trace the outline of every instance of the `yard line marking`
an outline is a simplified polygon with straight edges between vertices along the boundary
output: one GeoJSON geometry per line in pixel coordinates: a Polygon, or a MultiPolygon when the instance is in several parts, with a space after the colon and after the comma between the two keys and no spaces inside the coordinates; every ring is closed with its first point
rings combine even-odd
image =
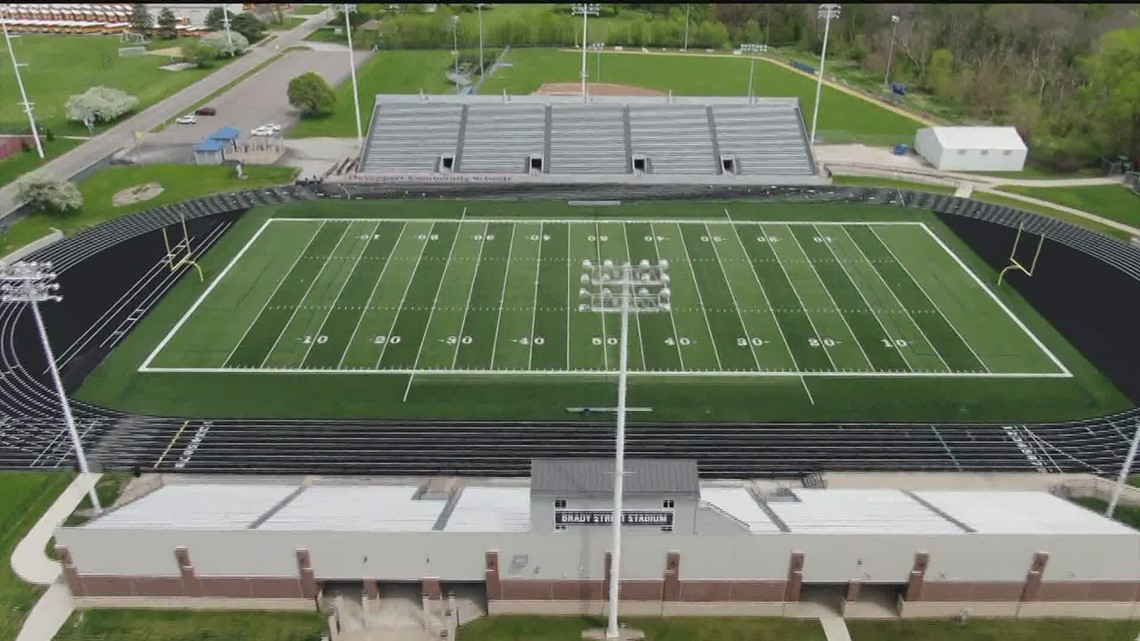
{"type": "MultiPolygon", "coordinates": [[[[544,218],[542,222],[587,225],[599,222],[630,224],[646,222],[646,218],[600,217],[588,218],[544,218]]],[[[716,218],[664,218],[652,219],[659,224],[709,224],[713,225],[754,224],[762,221],[732,221],[716,218]]],[[[784,220],[767,220],[761,222],[772,225],[825,225],[829,226],[859,224],[867,224],[862,222],[840,221],[784,220]]],[[[499,223],[518,223],[535,222],[535,217],[473,217],[472,222],[499,223]]],[[[380,219],[389,222],[460,222],[456,219],[446,218],[385,218],[380,219]]],[[[874,223],[880,225],[917,226],[925,224],[917,221],[885,221],[874,223]]],[[[367,218],[346,218],[330,217],[319,219],[331,222],[359,222],[365,220],[378,220],[367,218]]],[[[288,222],[312,222],[314,218],[299,218],[277,217],[270,220],[288,222]]]]}
{"type": "Polygon", "coordinates": [[[461,324],[458,335],[459,339],[457,340],[455,354],[453,358],[452,368],[456,368],[458,355],[462,342],[463,333],[466,321],[471,308],[471,300],[481,261],[483,252],[486,242],[486,237],[489,230],[489,225],[485,223],[475,268],[463,318],[461,324]]]}
{"type": "MultiPolygon", "coordinates": [[[[931,297],[929,295],[922,286],[913,276],[903,262],[899,260],[889,246],[877,233],[873,225],[868,225],[872,233],[884,247],[896,262],[898,264],[902,267],[909,277],[919,288],[923,295],[927,298],[949,326],[953,329],[958,336],[988,373],[990,369],[985,363],[983,359],[976,352],[970,344],[959,331],[954,324],[949,321],[949,320],[941,310],[937,302],[931,297]]],[[[973,275],[964,264],[959,261],[957,263],[971,275],[973,275]]],[[[1013,317],[1023,329],[1025,329],[1023,325],[1021,325],[1019,320],[1010,313],[1011,317],[1013,317]]],[[[943,245],[944,249],[949,252],[949,249],[943,245]]],[[[958,258],[952,254],[951,255],[956,259],[958,258]]],[[[1047,354],[1052,355],[1046,351],[1047,354]]],[[[1009,312],[1008,308],[1006,311],[1009,312]]],[[[1001,304],[999,300],[999,304],[1001,304]]],[[[1003,309],[1004,305],[1002,305],[1003,309]]],[[[1039,347],[1040,343],[1038,343],[1039,347]]]]}
{"type": "Polygon", "coordinates": [[[508,249],[508,254],[505,268],[496,324],[495,335],[493,341],[491,359],[489,368],[494,370],[494,363],[497,347],[497,341],[500,331],[502,314],[505,303],[505,293],[510,271],[510,265],[516,228],[517,224],[511,224],[511,237],[508,249]]]}
{"type": "MultiPolygon", "coordinates": [[[[748,259],[748,263],[751,270],[764,298],[765,305],[769,310],[776,325],[782,341],[792,361],[793,367],[798,371],[801,369],[798,364],[777,316],[767,296],[766,291],[752,261],[748,259]]],[[[732,228],[741,250],[745,256],[750,257],[744,245],[737,226],[733,224],[732,228]]],[[[811,404],[815,405],[812,395],[801,372],[799,377],[811,404]]],[[[761,234],[766,234],[761,228],[761,234]]],[[[806,309],[803,313],[807,316],[806,309]]],[[[727,207],[725,211],[728,216],[727,207]]]]}
{"type": "Polygon", "coordinates": [[[317,273],[301,298],[299,304],[295,307],[288,320],[282,329],[271,348],[267,353],[260,366],[263,367],[270,357],[284,336],[290,325],[295,318],[298,311],[304,306],[304,302],[323,273],[330,263],[346,237],[351,225],[347,225],[339,240],[325,260],[321,268],[317,273]]]}
{"type": "Polygon", "coordinates": [[[707,225],[705,225],[706,232],[710,239],[710,243],[713,247],[717,260],[717,264],[723,276],[731,298],[741,324],[741,326],[747,340],[749,348],[754,358],[754,361],[758,370],[762,369],[755,348],[751,340],[753,336],[744,320],[743,315],[740,310],[740,306],[736,298],[730,282],[721,260],[719,251],[716,247],[717,243],[712,240],[713,234],[707,225]]]}
{"type": "MultiPolygon", "coordinates": [[[[679,340],[679,334],[671,306],[668,313],[674,333],[674,341],[676,349],[678,353],[679,363],[682,371],[685,370],[683,358],[679,340]]],[[[660,251],[654,224],[651,220],[649,223],[654,246],[658,261],[662,259],[660,251]]]]}
{"type": "MultiPolygon", "coordinates": [[[[692,276],[695,289],[698,298],[698,302],[705,320],[714,354],[717,362],[718,368],[723,370],[723,366],[716,345],[716,339],[711,327],[707,314],[700,289],[699,283],[693,271],[692,276]]],[[[687,261],[692,262],[691,258],[687,249],[687,244],[679,224],[675,224],[680,242],[687,261]]]]}
{"type": "MultiPolygon", "coordinates": [[[[597,314],[600,319],[602,331],[602,345],[604,369],[609,369],[608,358],[608,340],[605,320],[606,312],[602,312],[597,314]]],[[[600,228],[596,220],[594,224],[595,230],[596,259],[599,266],[603,263],[600,246],[600,228]]]]}
{"type": "Polygon", "coordinates": [[[572,257],[571,244],[572,235],[569,226],[567,228],[567,285],[566,318],[567,322],[566,329],[566,365],[569,370],[571,359],[571,313],[571,307],[578,308],[573,302],[573,286],[574,282],[572,266],[574,262],[572,257]]]}
{"type": "MultiPolygon", "coordinates": [[[[413,365],[413,373],[409,376],[408,383],[403,398],[403,402],[406,402],[407,397],[414,380],[415,374],[422,351],[424,345],[427,341],[428,335],[435,309],[438,303],[439,294],[446,279],[448,270],[450,266],[455,247],[460,236],[463,223],[462,218],[465,217],[467,207],[464,207],[461,219],[457,226],[451,247],[432,303],[432,307],[429,313],[413,365]]],[[[462,343],[462,336],[458,336],[457,343],[462,343]]]]}
{"type": "Polygon", "coordinates": [[[367,313],[371,303],[374,298],[379,286],[388,267],[392,262],[392,257],[407,227],[407,223],[403,223],[382,270],[368,298],[368,306],[363,310],[353,331],[341,357],[338,362],[338,368],[342,366],[347,355],[367,313]]]}
{"type": "MultiPolygon", "coordinates": [[[[408,279],[396,313],[393,318],[392,323],[385,335],[390,336],[398,321],[399,317],[403,310],[404,303],[411,284],[414,279],[419,267],[422,263],[422,259],[436,222],[432,222],[428,230],[424,235],[424,239],[416,265],[408,279]]],[[[378,368],[384,354],[391,341],[386,339],[377,360],[376,368],[378,368]]]]}
{"type": "MultiPolygon", "coordinates": [[[[911,322],[935,352],[935,353],[948,371],[951,369],[934,344],[915,320],[907,307],[903,304],[895,291],[885,280],[881,273],[872,265],[872,269],[876,274],[898,304],[906,313],[911,322]]],[[[870,264],[870,260],[863,251],[860,245],[854,241],[848,230],[844,227],[843,232],[849,239],[863,258],[870,264]]],[[[985,367],[984,363],[981,364],[985,367]]]]}
{"type": "MultiPolygon", "coordinates": [[[[636,321],[636,325],[642,363],[642,369],[648,369],[648,365],[645,356],[644,341],[640,322],[641,314],[634,314],[636,321]]],[[[635,259],[634,259],[629,241],[627,226],[623,223],[621,227],[629,260],[632,265],[635,259]]]]}
{"type": "Polygon", "coordinates": [[[856,345],[858,346],[868,365],[872,371],[877,371],[865,351],[861,343],[852,330],[847,320],[845,315],[836,302],[827,286],[823,281],[818,271],[796,236],[789,231],[789,234],[793,239],[800,251],[804,256],[810,268],[831,302],[834,308],[839,311],[839,315],[856,345]]]}
{"type": "MultiPolygon", "coordinates": [[[[359,265],[363,255],[367,252],[368,248],[375,239],[376,233],[381,223],[377,222],[369,233],[369,240],[365,242],[364,246],[354,262],[352,270],[348,274],[328,309],[317,331],[318,336],[320,334],[340,299],[345,289],[353,274],[359,265]]],[[[305,356],[300,360],[302,367],[314,346],[318,343],[314,340],[305,351],[305,356]]]]}
{"type": "MultiPolygon", "coordinates": [[[[800,307],[812,328],[813,332],[820,341],[820,346],[824,351],[833,369],[839,371],[826,345],[823,343],[822,338],[813,320],[796,288],[794,283],[776,252],[772,248],[772,253],[781,269],[799,303],[800,307]]],[[[762,223],[757,223],[762,235],[767,238],[768,234],[762,223]]],[[[791,352],[790,345],[789,346],[789,352],[791,352]]]]}
{"type": "Polygon", "coordinates": [[[528,362],[528,369],[532,367],[534,342],[533,340],[537,314],[537,298],[540,279],[540,274],[542,250],[544,242],[543,239],[544,221],[540,223],[540,229],[538,235],[539,248],[536,263],[535,277],[534,298],[532,305],[532,322],[531,333],[529,341],[528,362]]]}
{"type": "Polygon", "coordinates": [[[267,219],[256,232],[213,281],[159,343],[140,367],[138,371],[143,372],[148,371],[152,362],[157,355],[168,343],[193,313],[253,244],[262,233],[274,219],[267,219]]]}
{"type": "MultiPolygon", "coordinates": [[[[891,333],[886,326],[866,297],[858,283],[852,276],[828,242],[822,243],[826,246],[833,257],[839,263],[841,268],[856,290],[861,299],[870,311],[884,332],[885,337],[892,340],[891,333]]],[[[914,368],[906,357],[904,350],[896,346],[896,350],[902,358],[908,369],[914,372],[914,368]]],[[[823,232],[813,226],[816,233],[822,236],[823,232]]]]}
{"type": "Polygon", "coordinates": [[[152,467],[152,469],[158,469],[164,459],[187,427],[190,421],[186,420],[171,440],[165,449],[152,467]]]}
{"type": "Polygon", "coordinates": [[[1059,359],[1046,347],[1034,333],[1027,328],[1024,324],[983,282],[939,237],[924,224],[920,223],[922,227],[944,251],[948,253],[951,257],[990,298],[1001,307],[1020,329],[1026,333],[1031,339],[1052,361],[1066,376],[1071,377],[1071,373],[1059,359]]]}

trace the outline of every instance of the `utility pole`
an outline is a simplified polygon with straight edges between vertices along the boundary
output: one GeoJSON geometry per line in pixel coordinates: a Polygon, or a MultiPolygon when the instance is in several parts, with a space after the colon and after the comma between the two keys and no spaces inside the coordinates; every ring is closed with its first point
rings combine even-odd
{"type": "Polygon", "coordinates": [[[816,128],[821,96],[821,92],[829,30],[830,20],[837,19],[840,15],[840,5],[836,4],[823,4],[819,6],[818,17],[825,19],[825,31],[821,55],[813,113],[811,131],[811,135],[809,143],[814,151],[816,128]]]}
{"type": "Polygon", "coordinates": [[[230,21],[228,17],[228,9],[226,4],[222,2],[223,16],[223,24],[227,37],[227,41],[231,51],[231,57],[237,54],[233,49],[232,36],[230,29],[230,21]]]}
{"type": "Polygon", "coordinates": [[[885,78],[884,82],[884,86],[888,88],[890,87],[890,72],[893,55],[893,50],[895,43],[895,35],[900,19],[898,15],[891,15],[890,19],[892,23],[892,27],[888,58],[885,78]]]}
{"type": "Polygon", "coordinates": [[[741,51],[751,54],[750,72],[749,76],[748,93],[749,105],[753,102],[754,91],[753,90],[753,81],[755,61],[755,53],[763,53],[768,50],[768,46],[764,44],[742,44],[740,47],[741,51]]]}
{"type": "Polygon", "coordinates": [[[459,70],[458,64],[459,52],[457,42],[457,32],[459,21],[459,16],[452,16],[451,22],[451,26],[453,33],[453,45],[454,67],[455,74],[458,82],[459,70]]]}
{"type": "Polygon", "coordinates": [[[1137,428],[1124,462],[1120,471],[1108,504],[1106,508],[1105,516],[1109,518],[1113,517],[1117,505],[1124,486],[1126,483],[1134,462],[1140,442],[1140,423],[1138,423],[1137,428]]]}
{"type": "Polygon", "coordinates": [[[685,24],[684,47],[684,51],[688,52],[689,31],[689,27],[690,5],[686,3],[686,20],[685,24]]]}
{"type": "Polygon", "coordinates": [[[351,34],[351,23],[349,17],[349,3],[344,3],[345,27],[347,36],[348,54],[350,65],[350,73],[352,81],[356,126],[358,137],[358,143],[363,150],[363,138],[357,77],[355,71],[354,55],[351,34]]]}
{"type": "Polygon", "coordinates": [[[587,19],[589,15],[597,16],[600,12],[600,5],[596,4],[577,3],[572,6],[572,16],[580,12],[583,18],[583,30],[581,46],[582,51],[581,77],[583,102],[588,104],[588,81],[587,58],[587,19]]]}
{"type": "Polygon", "coordinates": [[[485,71],[484,60],[484,47],[483,24],[481,13],[481,10],[485,3],[477,3],[476,5],[478,14],[479,32],[479,46],[480,76],[483,76],[485,71]]]}
{"type": "Polygon", "coordinates": [[[45,156],[37,128],[33,112],[33,104],[28,99],[25,88],[22,82],[22,77],[19,68],[26,65],[17,62],[11,42],[11,37],[7,29],[6,15],[3,9],[0,9],[0,22],[12,62],[15,75],[20,92],[25,113],[27,114],[36,148],[38,155],[41,160],[45,158],[45,156]]]}

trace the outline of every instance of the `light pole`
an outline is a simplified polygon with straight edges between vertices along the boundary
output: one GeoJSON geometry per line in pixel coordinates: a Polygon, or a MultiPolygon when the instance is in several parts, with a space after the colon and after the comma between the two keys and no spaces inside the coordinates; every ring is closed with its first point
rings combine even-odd
{"type": "Polygon", "coordinates": [[[597,51],[597,77],[596,82],[601,83],[601,54],[605,46],[605,42],[598,42],[590,45],[590,49],[597,51]]]}
{"type": "Polygon", "coordinates": [[[603,261],[601,265],[594,265],[588,260],[582,262],[583,274],[580,280],[583,286],[580,293],[584,301],[579,307],[580,311],[621,314],[620,347],[613,511],[612,515],[613,537],[610,574],[608,623],[606,633],[606,639],[619,639],[618,610],[620,579],[621,533],[624,469],[624,450],[628,357],[628,325],[630,313],[666,312],[670,310],[670,293],[667,261],[661,260],[655,265],[644,259],[637,266],[627,262],[617,266],[610,260],[603,261]],[[616,295],[613,288],[618,288],[616,295]]]}
{"type": "MultiPolygon", "coordinates": [[[[39,302],[50,301],[57,302],[63,299],[56,292],[59,288],[51,263],[19,262],[0,266],[0,301],[11,303],[28,303],[31,308],[48,366],[62,409],[65,421],[80,470],[85,480],[90,480],[90,474],[81,441],[78,435],[69,404],[38,306],[39,302]]],[[[98,514],[102,509],[93,483],[89,483],[87,488],[91,504],[98,514]]]]}
{"type": "Polygon", "coordinates": [[[686,19],[685,24],[684,45],[683,49],[686,53],[688,50],[688,46],[690,6],[689,4],[686,4],[686,19]]]}
{"type": "Polygon", "coordinates": [[[1138,447],[1140,444],[1140,424],[1139,422],[1135,433],[1125,460],[1120,471],[1108,504],[1106,508],[1105,516],[1112,518],[1124,486],[1126,482],[1136,456],[1138,447]]]}
{"type": "Polygon", "coordinates": [[[600,10],[600,5],[596,4],[577,3],[572,6],[572,15],[582,14],[583,20],[582,55],[581,77],[582,85],[582,95],[584,103],[588,102],[588,82],[587,59],[587,20],[589,15],[599,16],[600,10]]]}
{"type": "Polygon", "coordinates": [[[831,19],[840,17],[840,6],[837,4],[823,4],[819,6],[818,17],[825,19],[825,31],[823,44],[821,54],[819,74],[817,80],[817,86],[813,111],[810,142],[811,147],[814,149],[817,120],[819,110],[827,44],[829,33],[829,27],[831,19]]]}
{"type": "Polygon", "coordinates": [[[222,2],[223,16],[223,24],[227,37],[227,41],[231,51],[231,57],[237,54],[233,49],[232,36],[230,29],[230,21],[228,17],[228,10],[226,4],[222,2]]]}
{"type": "Polygon", "coordinates": [[[452,16],[451,21],[451,28],[453,32],[453,49],[452,53],[454,58],[454,68],[456,77],[458,78],[459,74],[458,62],[459,54],[457,43],[457,33],[459,21],[459,16],[452,16]]]}
{"type": "Polygon", "coordinates": [[[344,3],[345,27],[347,36],[348,52],[353,91],[356,126],[358,137],[358,145],[363,146],[362,120],[361,119],[357,79],[355,71],[354,55],[351,34],[351,25],[349,17],[349,3],[344,3]]]}
{"type": "Polygon", "coordinates": [[[888,58],[886,73],[884,81],[884,86],[889,88],[890,84],[890,72],[893,55],[893,50],[895,42],[895,35],[900,19],[898,15],[891,15],[890,19],[892,23],[892,27],[888,58]]]}
{"type": "Polygon", "coordinates": [[[26,65],[17,62],[12,45],[10,36],[6,26],[6,12],[0,8],[0,22],[12,62],[15,75],[20,92],[24,109],[28,117],[37,152],[40,159],[44,159],[45,155],[40,140],[32,108],[33,104],[28,99],[19,68],[26,65]]]}
{"type": "Polygon", "coordinates": [[[478,14],[479,32],[479,46],[480,76],[483,76],[485,69],[484,65],[483,24],[481,14],[481,10],[485,3],[477,3],[476,5],[478,14]]]}
{"type": "Polygon", "coordinates": [[[765,44],[742,44],[740,48],[742,52],[748,52],[751,56],[750,71],[748,87],[748,93],[749,105],[753,100],[753,82],[755,58],[755,53],[765,53],[769,47],[765,44]]]}

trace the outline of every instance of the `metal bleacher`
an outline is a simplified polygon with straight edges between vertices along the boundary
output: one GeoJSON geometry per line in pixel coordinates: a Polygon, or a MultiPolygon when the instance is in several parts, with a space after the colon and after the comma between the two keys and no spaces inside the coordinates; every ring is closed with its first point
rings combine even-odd
{"type": "Polygon", "coordinates": [[[563,104],[552,106],[549,169],[550,173],[569,174],[617,174],[631,172],[625,142],[624,105],[619,104],[601,105],[563,104]]]}
{"type": "Polygon", "coordinates": [[[716,173],[718,162],[713,150],[713,142],[705,106],[693,104],[673,105],[638,105],[630,105],[630,130],[633,154],[645,154],[650,160],[651,171],[655,174],[705,174],[716,173]]]}
{"type": "Polygon", "coordinates": [[[798,175],[811,172],[813,163],[803,140],[798,111],[781,107],[734,105],[713,105],[712,109],[715,125],[715,135],[721,155],[735,155],[738,173],[750,175],[798,175]]]}
{"type": "Polygon", "coordinates": [[[428,172],[435,171],[440,154],[455,154],[458,146],[460,125],[463,109],[462,105],[451,103],[436,104],[428,103],[386,103],[377,103],[368,143],[364,150],[361,172],[391,172],[395,171],[428,172]]]}
{"type": "Polygon", "coordinates": [[[545,105],[530,103],[508,104],[469,104],[461,155],[457,168],[457,172],[484,173],[524,173],[528,171],[527,162],[528,154],[542,154],[545,144],[545,129],[546,109],[545,105]]]}

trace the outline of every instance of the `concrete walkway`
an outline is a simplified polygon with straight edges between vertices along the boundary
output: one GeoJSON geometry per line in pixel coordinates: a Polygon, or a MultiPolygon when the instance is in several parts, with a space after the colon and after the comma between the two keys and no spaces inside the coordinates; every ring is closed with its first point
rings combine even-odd
{"type": "Polygon", "coordinates": [[[15,641],[52,641],[74,611],[72,596],[66,584],[62,581],[51,585],[30,612],[15,641]]]}
{"type": "Polygon", "coordinates": [[[828,641],[852,641],[844,619],[837,615],[820,617],[820,622],[828,641]]]}
{"type": "Polygon", "coordinates": [[[59,562],[49,559],[45,554],[45,548],[54,531],[76,508],[87,494],[90,484],[98,482],[102,474],[91,474],[88,478],[78,475],[17,545],[11,557],[11,565],[16,575],[26,582],[39,585],[49,585],[54,583],[61,574],[59,562]]]}

